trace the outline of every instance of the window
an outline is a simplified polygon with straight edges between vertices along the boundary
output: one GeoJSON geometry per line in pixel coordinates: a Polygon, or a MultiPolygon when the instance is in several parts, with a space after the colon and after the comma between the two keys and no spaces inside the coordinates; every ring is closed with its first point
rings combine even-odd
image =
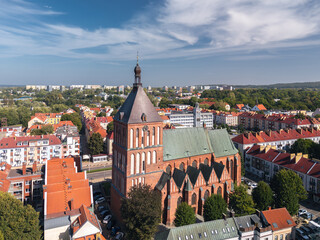
{"type": "Polygon", "coordinates": [[[193,167],[197,168],[197,161],[195,159],[192,164],[192,168],[193,167]]]}
{"type": "Polygon", "coordinates": [[[152,134],[152,145],[155,145],[155,127],[153,127],[152,134]]]}
{"type": "Polygon", "coordinates": [[[30,185],[30,181],[26,181],[25,183],[26,185],[30,185]]]}
{"type": "Polygon", "coordinates": [[[161,144],[160,143],[160,127],[158,127],[157,130],[157,145],[161,144]]]}
{"type": "Polygon", "coordinates": [[[192,195],[192,199],[191,204],[194,205],[196,204],[196,193],[193,193],[192,195]]]}
{"type": "Polygon", "coordinates": [[[143,149],[144,145],[144,139],[145,139],[144,135],[144,131],[142,128],[141,135],[141,146],[143,149]]]}
{"type": "Polygon", "coordinates": [[[179,167],[179,170],[184,171],[185,170],[184,167],[184,163],[182,162],[179,167]]]}
{"type": "Polygon", "coordinates": [[[166,168],[166,173],[170,175],[171,175],[171,165],[168,165],[166,168]]]}
{"type": "Polygon", "coordinates": [[[131,168],[129,169],[131,169],[130,173],[133,174],[134,174],[134,154],[131,154],[131,168]]]}
{"type": "Polygon", "coordinates": [[[209,165],[209,161],[207,157],[204,161],[205,166],[206,165],[209,165]]]}
{"type": "Polygon", "coordinates": [[[135,147],[138,148],[139,146],[139,130],[137,127],[136,132],[136,143],[135,147]]]}
{"type": "Polygon", "coordinates": [[[177,201],[177,208],[182,202],[182,197],[179,197],[177,201]]]}
{"type": "Polygon", "coordinates": [[[147,154],[147,164],[149,165],[151,162],[151,154],[150,150],[147,154]]]}
{"type": "Polygon", "coordinates": [[[157,158],[156,154],[157,155],[155,150],[154,152],[153,150],[152,163],[156,163],[156,156],[157,158]]]}
{"type": "Polygon", "coordinates": [[[143,152],[142,155],[142,173],[146,172],[145,171],[145,152],[143,152]]]}
{"type": "Polygon", "coordinates": [[[139,173],[140,169],[140,153],[137,153],[136,158],[136,173],[139,173]]]}
{"type": "Polygon", "coordinates": [[[147,131],[147,141],[146,146],[149,146],[150,144],[150,131],[147,131]]]}
{"type": "Polygon", "coordinates": [[[130,148],[133,148],[133,134],[134,132],[132,128],[130,131],[130,148]]]}
{"type": "Polygon", "coordinates": [[[28,188],[26,188],[25,192],[28,193],[30,192],[30,189],[28,188]]]}
{"type": "Polygon", "coordinates": [[[217,189],[217,194],[223,195],[222,194],[222,189],[219,185],[218,191],[217,189]]]}
{"type": "Polygon", "coordinates": [[[208,200],[207,199],[209,196],[209,191],[207,189],[204,195],[204,200],[208,200]]]}

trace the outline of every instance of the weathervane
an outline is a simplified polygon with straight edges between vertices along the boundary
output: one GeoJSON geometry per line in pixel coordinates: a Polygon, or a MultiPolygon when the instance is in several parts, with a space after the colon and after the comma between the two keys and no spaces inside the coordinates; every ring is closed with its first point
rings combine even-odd
{"type": "Polygon", "coordinates": [[[139,58],[138,51],[137,52],[137,65],[138,63],[139,58]]]}

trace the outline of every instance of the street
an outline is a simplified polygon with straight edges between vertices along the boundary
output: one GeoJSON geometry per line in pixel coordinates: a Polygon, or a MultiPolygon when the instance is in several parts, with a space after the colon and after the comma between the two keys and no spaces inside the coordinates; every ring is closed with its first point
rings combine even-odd
{"type": "Polygon", "coordinates": [[[105,170],[107,171],[103,171],[91,173],[87,173],[87,178],[88,178],[90,182],[97,182],[104,181],[106,179],[111,179],[112,177],[112,170],[105,170]]]}

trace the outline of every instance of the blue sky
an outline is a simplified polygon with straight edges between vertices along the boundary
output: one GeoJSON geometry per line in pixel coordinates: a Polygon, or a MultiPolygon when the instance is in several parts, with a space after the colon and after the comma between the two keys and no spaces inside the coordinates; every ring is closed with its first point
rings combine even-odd
{"type": "Polygon", "coordinates": [[[144,85],[161,86],[207,84],[265,84],[283,82],[295,82],[320,81],[320,0],[314,0],[181,0],[120,0],[114,1],[96,0],[0,0],[0,84],[101,84],[110,85],[133,84],[133,72],[137,50],[140,57],[139,63],[142,68],[142,80],[144,85]]]}

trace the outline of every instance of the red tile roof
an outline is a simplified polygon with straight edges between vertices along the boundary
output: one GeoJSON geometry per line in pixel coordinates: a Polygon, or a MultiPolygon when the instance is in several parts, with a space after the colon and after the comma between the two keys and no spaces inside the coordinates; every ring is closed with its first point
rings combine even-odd
{"type": "Polygon", "coordinates": [[[100,133],[100,134],[103,139],[106,138],[107,134],[106,130],[99,125],[101,124],[93,119],[95,118],[90,119],[92,120],[87,121],[86,126],[89,131],[90,136],[94,133],[100,133]]]}
{"type": "Polygon", "coordinates": [[[267,110],[263,104],[259,104],[255,106],[261,111],[262,110],[267,110]]]}
{"type": "Polygon", "coordinates": [[[114,139],[114,132],[113,131],[107,135],[107,138],[110,139],[114,139]]]}
{"type": "Polygon", "coordinates": [[[28,146],[28,142],[31,141],[43,140],[47,140],[49,141],[49,145],[57,145],[61,144],[61,142],[59,138],[53,135],[38,135],[34,136],[30,136],[16,137],[12,137],[2,138],[0,141],[0,149],[15,148],[23,148],[27,146],[28,146]],[[21,145],[18,146],[17,143],[21,141],[21,145]],[[22,144],[26,142],[27,142],[27,145],[24,145],[22,144]]]}
{"type": "Polygon", "coordinates": [[[10,186],[10,182],[7,178],[11,168],[11,165],[4,162],[1,162],[0,165],[1,168],[4,167],[4,170],[0,170],[0,191],[4,192],[8,192],[10,186]]]}
{"type": "Polygon", "coordinates": [[[281,208],[277,209],[274,209],[263,211],[262,212],[263,215],[267,221],[271,226],[273,231],[277,231],[282,229],[289,228],[296,226],[295,222],[294,221],[290,215],[286,208],[281,208]]]}
{"type": "Polygon", "coordinates": [[[46,172],[46,185],[43,186],[44,192],[44,199],[47,194],[45,201],[46,207],[45,205],[47,219],[51,216],[57,217],[65,212],[72,212],[78,209],[83,205],[87,206],[87,207],[91,206],[91,192],[88,179],[85,178],[85,173],[81,172],[77,173],[74,164],[74,159],[70,158],[60,159],[56,158],[47,161],[46,172]]]}
{"type": "Polygon", "coordinates": [[[306,138],[319,137],[320,135],[320,130],[312,129],[287,129],[289,130],[269,131],[261,131],[257,133],[245,133],[237,136],[232,139],[232,141],[237,143],[244,144],[250,144],[268,142],[287,140],[293,140],[302,138],[306,138]]]}
{"type": "Polygon", "coordinates": [[[241,110],[244,106],[244,104],[236,104],[236,109],[237,109],[241,110]]]}

